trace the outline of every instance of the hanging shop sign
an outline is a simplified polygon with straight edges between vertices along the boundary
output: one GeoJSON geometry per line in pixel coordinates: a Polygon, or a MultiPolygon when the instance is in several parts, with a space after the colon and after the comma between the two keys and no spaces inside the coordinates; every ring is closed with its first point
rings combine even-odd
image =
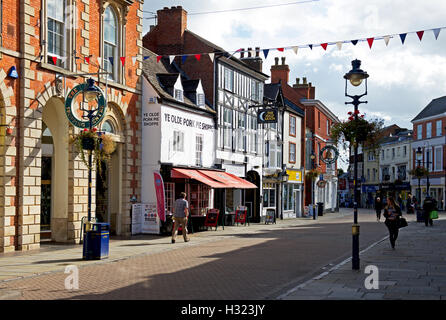
{"type": "Polygon", "coordinates": [[[277,123],[277,110],[273,109],[263,109],[259,110],[257,119],[259,124],[266,123],[277,123]]]}
{"type": "MultiPolygon", "coordinates": [[[[82,110],[73,103],[78,95],[84,92],[84,91],[88,85],[87,83],[83,83],[74,87],[68,94],[66,98],[65,107],[65,112],[70,123],[74,126],[83,129],[90,128],[90,124],[88,120],[84,120],[82,117],[82,110]]],[[[97,126],[103,119],[105,115],[106,111],[106,104],[105,97],[102,91],[99,87],[95,86],[101,92],[97,98],[97,110],[96,114],[92,119],[91,127],[97,126]]]]}
{"type": "Polygon", "coordinates": [[[322,161],[326,164],[334,164],[339,156],[339,152],[337,148],[331,145],[327,145],[320,150],[320,157],[322,161]]]}

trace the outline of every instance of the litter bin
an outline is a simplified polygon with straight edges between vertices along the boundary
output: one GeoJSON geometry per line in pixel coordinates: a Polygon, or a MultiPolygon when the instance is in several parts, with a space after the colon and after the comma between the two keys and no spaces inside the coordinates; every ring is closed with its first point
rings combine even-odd
{"type": "Polygon", "coordinates": [[[107,223],[90,223],[90,228],[86,228],[83,246],[83,260],[99,260],[108,257],[109,253],[109,241],[110,225],[107,223]]]}
{"type": "Polygon", "coordinates": [[[317,212],[318,216],[323,216],[324,203],[320,202],[318,202],[317,205],[317,212]]]}

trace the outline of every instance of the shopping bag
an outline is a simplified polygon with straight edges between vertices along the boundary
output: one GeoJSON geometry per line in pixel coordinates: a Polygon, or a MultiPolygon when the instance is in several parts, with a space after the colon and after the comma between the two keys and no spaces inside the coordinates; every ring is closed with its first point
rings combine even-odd
{"type": "Polygon", "coordinates": [[[438,213],[435,209],[434,211],[431,211],[430,214],[430,219],[437,219],[439,218],[438,213]]]}
{"type": "Polygon", "coordinates": [[[401,218],[398,219],[398,228],[403,228],[408,226],[408,224],[406,220],[406,219],[401,217],[401,218]]]}

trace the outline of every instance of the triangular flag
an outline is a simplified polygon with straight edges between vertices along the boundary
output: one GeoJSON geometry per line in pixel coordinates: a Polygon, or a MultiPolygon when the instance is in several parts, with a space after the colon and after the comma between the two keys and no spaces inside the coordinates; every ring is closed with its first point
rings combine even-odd
{"type": "Polygon", "coordinates": [[[97,57],[98,64],[100,67],[102,59],[101,57],[97,57]]]}
{"type": "Polygon", "coordinates": [[[338,50],[341,50],[342,46],[342,42],[338,42],[336,43],[338,50]]]}
{"type": "Polygon", "coordinates": [[[112,57],[110,57],[108,58],[112,66],[114,65],[114,58],[112,57]]]}
{"type": "Polygon", "coordinates": [[[137,58],[135,55],[133,58],[132,56],[133,67],[135,65],[137,58]]]}
{"type": "Polygon", "coordinates": [[[212,62],[214,62],[214,58],[215,54],[213,53],[209,53],[209,57],[212,62]]]}
{"type": "Polygon", "coordinates": [[[143,59],[145,60],[150,58],[150,56],[144,56],[143,59]]]}
{"type": "Polygon", "coordinates": [[[54,64],[55,66],[57,62],[57,57],[54,56],[53,55],[52,60],[54,64]]]}
{"type": "Polygon", "coordinates": [[[198,54],[194,55],[197,60],[200,61],[201,57],[201,54],[198,54]]]}
{"type": "Polygon", "coordinates": [[[386,46],[388,46],[390,38],[390,36],[384,36],[383,38],[385,42],[386,46]]]}
{"type": "Polygon", "coordinates": [[[424,34],[424,31],[419,31],[417,32],[416,32],[418,37],[420,40],[421,41],[424,34]]]}
{"type": "Polygon", "coordinates": [[[375,38],[369,38],[367,39],[370,49],[371,49],[374,39],[375,38]]]}
{"type": "Polygon", "coordinates": [[[85,62],[88,64],[90,64],[90,57],[85,57],[85,62]]]}
{"type": "Polygon", "coordinates": [[[298,46],[296,46],[292,47],[292,48],[295,54],[299,53],[298,52],[298,46]]]}
{"type": "Polygon", "coordinates": [[[400,38],[403,45],[404,44],[406,36],[407,36],[407,33],[402,33],[404,34],[400,34],[400,38]]]}
{"type": "Polygon", "coordinates": [[[324,50],[328,49],[327,48],[328,43],[327,45],[327,43],[322,43],[321,45],[324,50]]]}
{"type": "Polygon", "coordinates": [[[175,56],[173,55],[171,55],[169,56],[170,64],[172,64],[172,63],[175,58],[175,56]]]}
{"type": "Polygon", "coordinates": [[[121,62],[124,67],[125,65],[125,57],[120,57],[121,62]]]}
{"type": "Polygon", "coordinates": [[[313,46],[311,43],[309,46],[312,51],[313,46]]]}
{"type": "Polygon", "coordinates": [[[159,63],[162,58],[161,54],[160,56],[159,54],[157,57],[157,62],[159,63]]]}
{"type": "Polygon", "coordinates": [[[61,57],[60,59],[63,64],[65,64],[65,62],[67,58],[65,57],[61,57]]]}
{"type": "Polygon", "coordinates": [[[356,46],[358,42],[358,40],[351,40],[352,44],[356,46]]]}
{"type": "Polygon", "coordinates": [[[433,30],[434,34],[434,35],[436,39],[437,40],[441,30],[441,28],[438,28],[433,30]]]}
{"type": "Polygon", "coordinates": [[[278,51],[283,52],[284,50],[284,48],[277,48],[278,51]]]}
{"type": "Polygon", "coordinates": [[[264,49],[263,51],[265,59],[267,58],[269,51],[269,49],[264,49]]]}
{"type": "Polygon", "coordinates": [[[183,55],[182,58],[182,64],[184,64],[187,59],[188,56],[187,55],[183,55]]]}

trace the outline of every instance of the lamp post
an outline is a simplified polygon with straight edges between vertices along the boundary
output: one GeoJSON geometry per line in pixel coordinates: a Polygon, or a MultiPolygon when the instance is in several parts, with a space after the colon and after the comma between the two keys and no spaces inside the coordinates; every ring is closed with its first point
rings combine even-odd
{"type": "MultiPolygon", "coordinates": [[[[316,220],[316,216],[315,205],[314,203],[315,199],[314,188],[315,190],[314,184],[314,180],[312,177],[312,200],[313,216],[313,220],[316,220]]],[[[315,159],[316,157],[313,151],[310,156],[312,165],[312,169],[314,170],[316,166],[315,165],[315,159]]]]}
{"type": "MultiPolygon", "coordinates": [[[[343,76],[346,80],[345,85],[345,96],[351,98],[352,102],[345,102],[345,104],[354,104],[354,121],[358,121],[358,105],[362,103],[367,103],[367,101],[360,101],[360,98],[367,95],[367,79],[369,76],[366,72],[360,69],[361,61],[356,59],[352,63],[352,70],[343,76]],[[358,87],[363,81],[365,79],[365,93],[358,95],[349,95],[347,90],[348,80],[354,87],[358,87]]],[[[358,150],[358,144],[355,140],[354,147],[354,223],[352,227],[352,270],[360,270],[359,249],[359,235],[358,212],[359,193],[358,192],[358,166],[357,162],[358,150]]]]}
{"type": "MultiPolygon", "coordinates": [[[[426,150],[427,159],[426,161],[422,161],[423,156],[423,152],[420,146],[417,150],[416,153],[416,157],[419,164],[419,167],[421,162],[423,163],[423,168],[424,166],[427,170],[426,179],[427,177],[427,196],[429,196],[430,187],[429,174],[429,164],[433,162],[430,162],[429,159],[429,155],[430,157],[429,149],[426,150]]],[[[421,196],[421,191],[420,193],[420,198],[421,196]]]]}
{"type": "MultiPolygon", "coordinates": [[[[87,85],[84,89],[83,92],[85,100],[89,103],[95,101],[98,96],[102,94],[100,90],[94,83],[93,79],[89,78],[87,81],[87,85]]],[[[88,166],[89,164],[88,173],[88,222],[92,221],[91,220],[91,207],[92,201],[91,197],[92,181],[92,150],[88,150],[88,166]]],[[[94,118],[98,112],[99,108],[89,109],[81,108],[79,109],[87,114],[82,117],[88,119],[89,125],[89,130],[93,129],[92,128],[93,117],[94,118]]]]}
{"type": "MultiPolygon", "coordinates": [[[[422,152],[420,146],[415,153],[416,155],[417,167],[421,167],[422,156],[422,152]]],[[[418,187],[417,198],[419,203],[421,203],[421,190],[420,181],[421,179],[419,175],[418,178],[418,187]]]]}

